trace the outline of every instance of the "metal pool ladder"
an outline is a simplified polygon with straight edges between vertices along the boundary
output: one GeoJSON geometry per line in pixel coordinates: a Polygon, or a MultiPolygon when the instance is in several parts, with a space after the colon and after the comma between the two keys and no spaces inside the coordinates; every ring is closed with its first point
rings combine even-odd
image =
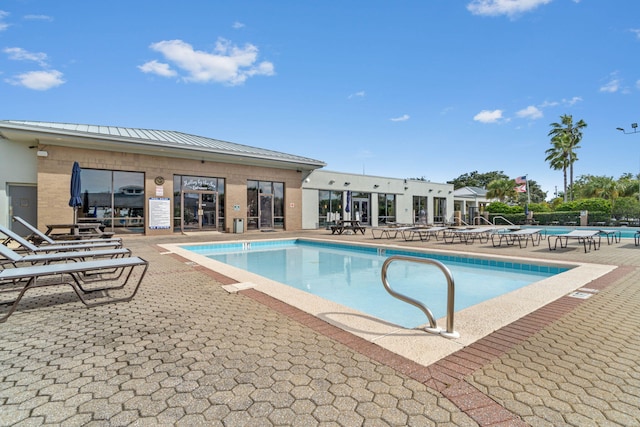
{"type": "Polygon", "coordinates": [[[453,276],[448,268],[442,262],[431,259],[405,256],[399,255],[395,255],[386,259],[382,266],[381,275],[383,284],[388,293],[400,300],[415,306],[425,313],[429,321],[429,327],[423,329],[428,332],[441,335],[447,338],[459,338],[460,334],[454,330],[454,309],[455,287],[453,276]],[[421,302],[400,293],[392,289],[388,282],[387,275],[387,271],[390,264],[395,261],[403,261],[420,263],[433,265],[439,268],[446,277],[448,286],[447,301],[447,305],[446,330],[443,330],[439,327],[429,308],[421,302]]]}

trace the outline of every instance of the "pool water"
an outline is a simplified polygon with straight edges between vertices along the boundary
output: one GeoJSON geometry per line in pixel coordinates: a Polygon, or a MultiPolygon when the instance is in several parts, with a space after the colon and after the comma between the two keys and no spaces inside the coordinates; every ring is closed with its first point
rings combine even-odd
{"type": "Polygon", "coordinates": [[[543,235],[554,235],[565,234],[573,230],[614,230],[619,232],[621,238],[634,238],[637,232],[640,228],[634,227],[606,227],[608,226],[598,227],[585,226],[575,227],[551,226],[522,226],[522,228],[543,228],[543,235]]]}
{"type": "MultiPolygon", "coordinates": [[[[443,262],[451,270],[455,283],[455,311],[460,310],[501,295],[559,273],[568,269],[553,266],[435,254],[411,251],[292,240],[279,241],[217,244],[183,247],[189,250],[206,256],[210,258],[282,283],[349,307],[406,328],[413,328],[427,323],[426,316],[418,309],[394,298],[385,291],[381,280],[381,266],[390,255],[406,255],[433,258],[443,262]]],[[[390,264],[388,271],[388,280],[393,289],[420,301],[427,305],[437,319],[446,315],[447,281],[442,272],[435,266],[397,261],[390,264]]]]}

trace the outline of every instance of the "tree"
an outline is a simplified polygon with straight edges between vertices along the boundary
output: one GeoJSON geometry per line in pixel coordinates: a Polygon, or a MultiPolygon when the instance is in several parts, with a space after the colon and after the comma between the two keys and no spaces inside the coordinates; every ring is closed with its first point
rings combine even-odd
{"type": "Polygon", "coordinates": [[[566,176],[566,169],[569,168],[569,189],[571,189],[570,197],[573,201],[573,165],[577,160],[576,150],[581,147],[579,145],[583,135],[582,130],[588,126],[581,118],[574,126],[572,115],[562,115],[560,124],[556,122],[549,124],[552,128],[547,135],[551,137],[551,143],[554,147],[546,151],[547,157],[545,160],[550,162],[550,167],[556,170],[562,169],[565,176],[565,198],[567,193],[566,176]]]}
{"type": "Polygon", "coordinates": [[[490,182],[487,187],[487,198],[497,198],[500,202],[504,202],[508,200],[512,200],[516,198],[515,181],[510,179],[497,179],[490,182]]]}
{"type": "Polygon", "coordinates": [[[484,173],[479,173],[478,171],[475,171],[458,176],[460,177],[446,182],[454,185],[454,189],[464,188],[465,186],[472,187],[488,188],[489,183],[495,180],[504,179],[510,179],[503,171],[495,171],[484,173]]]}

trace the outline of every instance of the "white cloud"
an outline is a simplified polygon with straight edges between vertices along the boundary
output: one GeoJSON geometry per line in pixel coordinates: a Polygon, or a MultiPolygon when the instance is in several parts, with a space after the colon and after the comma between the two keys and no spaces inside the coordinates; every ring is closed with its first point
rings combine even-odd
{"type": "Polygon", "coordinates": [[[49,21],[49,22],[53,21],[53,18],[47,15],[25,15],[24,18],[26,20],[32,20],[49,21]]]}
{"type": "MultiPolygon", "coordinates": [[[[273,64],[267,60],[256,64],[258,53],[258,48],[251,44],[247,44],[243,47],[239,47],[224,39],[219,38],[213,52],[196,50],[189,44],[181,40],[170,40],[153,43],[149,48],[162,54],[166,60],[185,73],[182,77],[183,81],[202,83],[215,82],[233,85],[243,84],[250,77],[260,75],[270,76],[275,74],[273,64]]],[[[160,67],[156,70],[142,71],[147,72],[167,71],[169,66],[165,67],[160,67]]],[[[146,67],[149,62],[138,68],[146,67]]]]}
{"type": "Polygon", "coordinates": [[[602,86],[600,87],[599,91],[602,92],[613,93],[618,92],[621,88],[621,80],[617,78],[613,77],[609,81],[602,86]]]}
{"type": "Polygon", "coordinates": [[[638,39],[640,39],[640,29],[630,29],[631,32],[635,34],[638,39]]]}
{"type": "Polygon", "coordinates": [[[177,72],[171,69],[169,65],[165,63],[161,63],[155,60],[146,63],[138,67],[142,72],[147,73],[156,74],[165,77],[169,77],[176,76],[177,72]]]}
{"type": "Polygon", "coordinates": [[[237,21],[233,23],[232,26],[233,29],[241,29],[245,27],[245,24],[237,21]]]}
{"type": "Polygon", "coordinates": [[[348,98],[348,99],[352,99],[358,97],[365,97],[366,94],[365,91],[360,91],[349,95],[348,98]]]}
{"type": "Polygon", "coordinates": [[[23,49],[18,47],[13,48],[7,48],[3,49],[3,52],[8,54],[9,59],[14,60],[20,60],[33,61],[44,67],[48,66],[46,62],[47,56],[45,53],[39,52],[29,52],[23,49]]]}
{"type": "Polygon", "coordinates": [[[581,102],[583,99],[581,97],[575,96],[570,99],[563,99],[562,102],[567,105],[570,106],[572,106],[579,102],[581,102]]]}
{"type": "Polygon", "coordinates": [[[1,10],[0,11],[0,31],[2,31],[6,30],[9,26],[9,24],[5,22],[5,18],[10,14],[8,12],[1,10]]]}
{"type": "Polygon", "coordinates": [[[506,15],[510,17],[513,17],[532,10],[538,7],[538,6],[550,3],[553,0],[472,0],[467,6],[467,8],[471,13],[476,15],[491,16],[506,15]]]}
{"type": "Polygon", "coordinates": [[[399,117],[389,119],[394,122],[401,122],[406,121],[410,119],[410,116],[406,114],[403,115],[399,117]]]}
{"type": "Polygon", "coordinates": [[[491,111],[487,110],[483,110],[479,113],[474,116],[473,120],[483,123],[497,123],[503,119],[503,111],[498,109],[491,111]]]}
{"type": "Polygon", "coordinates": [[[29,89],[44,91],[64,84],[66,82],[62,79],[63,74],[56,70],[50,70],[48,71],[34,71],[20,74],[13,78],[4,80],[8,83],[17,86],[23,86],[29,89]]]}
{"type": "Polygon", "coordinates": [[[527,118],[532,120],[539,119],[543,117],[543,114],[541,110],[534,106],[529,106],[521,110],[516,113],[516,116],[520,118],[527,118]]]}

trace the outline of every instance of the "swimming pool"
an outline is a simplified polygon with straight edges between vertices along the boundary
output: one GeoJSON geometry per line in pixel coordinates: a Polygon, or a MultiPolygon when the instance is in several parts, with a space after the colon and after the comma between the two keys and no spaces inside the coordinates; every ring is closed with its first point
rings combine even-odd
{"type": "MultiPolygon", "coordinates": [[[[425,315],[417,308],[395,299],[384,290],[380,276],[382,265],[389,256],[401,255],[435,259],[444,263],[451,271],[455,282],[456,312],[568,270],[569,267],[536,263],[421,252],[399,249],[320,242],[294,240],[285,240],[197,245],[187,246],[188,250],[215,260],[259,275],[406,328],[415,328],[428,322],[425,315]]],[[[446,316],[447,284],[445,276],[435,266],[413,263],[397,262],[390,265],[388,272],[389,281],[394,290],[425,303],[437,319],[446,316]]]]}

